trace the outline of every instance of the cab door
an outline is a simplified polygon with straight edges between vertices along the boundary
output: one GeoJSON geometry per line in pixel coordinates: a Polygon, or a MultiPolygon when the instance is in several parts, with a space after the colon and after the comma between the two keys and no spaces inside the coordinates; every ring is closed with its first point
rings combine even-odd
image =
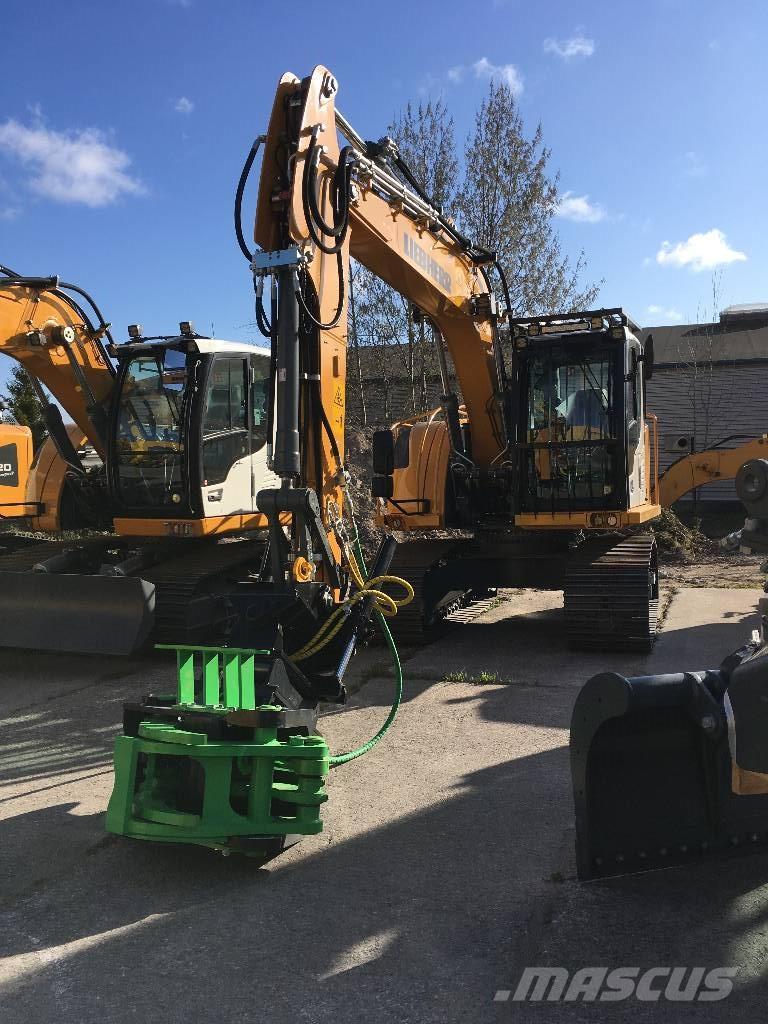
{"type": "Polygon", "coordinates": [[[267,465],[267,443],[270,359],[266,354],[254,353],[250,357],[250,400],[249,404],[251,413],[251,462],[253,507],[256,508],[256,497],[260,490],[280,486],[280,479],[267,465]]]}
{"type": "Polygon", "coordinates": [[[221,516],[252,512],[255,508],[253,491],[251,458],[252,450],[251,423],[249,394],[250,368],[248,356],[216,354],[209,371],[202,417],[202,455],[201,478],[204,517],[221,516]]]}

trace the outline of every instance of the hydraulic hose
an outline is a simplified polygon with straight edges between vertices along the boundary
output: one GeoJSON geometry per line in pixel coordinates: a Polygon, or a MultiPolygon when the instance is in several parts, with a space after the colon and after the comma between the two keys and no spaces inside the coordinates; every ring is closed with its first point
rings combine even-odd
{"type": "Polygon", "coordinates": [[[402,702],[403,690],[403,679],[402,668],[397,649],[390,630],[381,612],[375,611],[374,615],[382,631],[392,657],[395,680],[395,694],[390,711],[385,721],[375,735],[362,745],[344,754],[332,755],[328,761],[331,768],[345,764],[366,754],[383,738],[393,724],[402,702]]]}
{"type": "Polygon", "coordinates": [[[265,140],[265,136],[259,136],[253,143],[245,162],[237,185],[234,208],[234,218],[235,228],[238,244],[244,256],[251,263],[253,256],[245,240],[242,228],[242,204],[245,187],[256,156],[261,145],[265,140]]]}
{"type": "Polygon", "coordinates": [[[345,298],[343,268],[343,262],[340,249],[336,254],[337,256],[337,263],[338,285],[339,296],[337,308],[332,319],[329,323],[325,324],[318,320],[310,310],[300,286],[296,290],[297,298],[304,314],[311,323],[321,330],[330,330],[337,326],[341,318],[344,306],[345,298]]]}
{"type": "MultiPolygon", "coordinates": [[[[403,676],[401,663],[394,639],[382,612],[375,608],[374,616],[383,634],[392,658],[395,680],[395,692],[392,705],[385,721],[376,733],[364,744],[346,753],[330,756],[329,763],[331,768],[340,766],[367,754],[385,735],[391,727],[396,717],[402,702],[403,690],[403,676]]],[[[366,572],[363,554],[360,545],[359,540],[356,536],[355,543],[355,555],[363,572],[366,572]]]]}
{"type": "Polygon", "coordinates": [[[352,171],[356,161],[355,152],[351,146],[345,148],[341,151],[337,167],[334,174],[329,197],[333,214],[333,224],[328,224],[323,217],[319,207],[317,192],[317,168],[321,151],[317,141],[319,126],[315,126],[306,154],[302,182],[302,202],[304,214],[312,241],[323,252],[329,255],[340,253],[345,240],[349,225],[349,213],[352,171]],[[334,239],[330,244],[323,240],[322,235],[334,239]]]}

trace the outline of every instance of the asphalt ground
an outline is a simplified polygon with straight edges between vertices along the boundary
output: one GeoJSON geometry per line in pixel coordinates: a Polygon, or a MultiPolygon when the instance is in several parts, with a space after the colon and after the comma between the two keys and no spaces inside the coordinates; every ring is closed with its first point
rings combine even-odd
{"type": "MultiPolygon", "coordinates": [[[[756,628],[757,590],[680,589],[668,602],[662,634],[651,656],[575,655],[564,646],[559,595],[512,592],[477,621],[463,625],[436,643],[405,653],[406,702],[389,736],[369,756],[332,771],[323,834],[305,840],[265,866],[191,847],[158,846],[106,836],[102,827],[111,785],[111,749],[123,703],[173,678],[173,665],[160,655],[129,660],[4,651],[0,690],[0,1022],[145,1022],[425,1022],[566,1021],[601,1018],[646,1021],[764,1019],[766,956],[768,952],[768,857],[762,854],[586,884],[576,882],[567,744],[569,716],[577,690],[591,674],[608,668],[634,674],[715,666],[756,628]],[[510,1000],[525,966],[565,967],[738,966],[734,992],[722,1002],[685,1004],[659,1001],[521,1003],[510,1000]]],[[[322,728],[333,751],[347,750],[372,734],[386,715],[393,688],[385,648],[371,648],[355,661],[356,690],[346,707],[327,709],[322,728]]]]}

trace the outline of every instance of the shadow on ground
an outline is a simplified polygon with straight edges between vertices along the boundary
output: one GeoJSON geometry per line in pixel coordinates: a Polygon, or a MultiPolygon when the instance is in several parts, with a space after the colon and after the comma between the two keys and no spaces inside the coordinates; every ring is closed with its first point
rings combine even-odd
{"type": "MultiPolygon", "coordinates": [[[[587,676],[589,663],[566,653],[559,612],[543,612],[526,619],[466,625],[454,645],[420,653],[406,664],[407,694],[417,721],[376,754],[339,770],[331,779],[327,832],[265,866],[188,847],[165,847],[100,837],[102,815],[85,811],[82,801],[39,792],[40,803],[0,823],[0,845],[7,870],[30,868],[30,881],[0,903],[0,1011],[4,1020],[90,1022],[229,1020],[350,1024],[367,1018],[373,1024],[591,1019],[604,1013],[627,1020],[679,1020],[703,1008],[657,1003],[522,1005],[492,1002],[497,989],[513,989],[523,967],[538,963],[570,966],[743,965],[743,979],[731,999],[704,1007],[708,1019],[762,1020],[765,995],[764,964],[768,930],[768,858],[761,855],[584,886],[572,881],[570,786],[565,732],[576,691],[587,676]],[[463,655],[473,672],[509,665],[512,684],[471,687],[436,683],[443,660],[463,655]],[[500,733],[508,745],[488,768],[461,770],[462,758],[500,733]],[[428,698],[456,713],[449,729],[430,729],[428,698]],[[455,767],[447,789],[441,763],[450,756],[455,767]],[[80,856],[71,856],[84,835],[91,840],[80,856]],[[489,731],[472,734],[478,717],[489,731]],[[412,812],[415,786],[422,806],[412,812]],[[44,886],[34,880],[46,869],[44,886]],[[524,671],[535,684],[522,685],[524,671]]],[[[63,767],[84,777],[104,767],[118,716],[118,684],[88,699],[89,727],[72,711],[57,719],[54,705],[18,726],[28,762],[0,766],[0,782],[38,787],[53,744],[72,742],[63,767]]],[[[738,647],[743,639],[749,616],[737,616],[686,637],[683,654],[738,647]]],[[[698,664],[680,665],[681,647],[663,636],[651,659],[638,659],[627,671],[697,668],[698,664]]],[[[343,717],[361,706],[384,709],[391,694],[391,681],[366,686],[343,717]]]]}

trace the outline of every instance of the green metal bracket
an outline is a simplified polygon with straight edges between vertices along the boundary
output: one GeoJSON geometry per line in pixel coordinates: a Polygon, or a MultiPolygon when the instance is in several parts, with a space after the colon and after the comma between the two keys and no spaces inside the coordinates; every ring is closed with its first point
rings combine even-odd
{"type": "Polygon", "coordinates": [[[270,651],[237,648],[190,646],[159,644],[155,648],[175,651],[177,664],[177,698],[180,705],[199,705],[211,707],[226,707],[234,709],[255,710],[255,657],[269,655],[270,651]],[[199,673],[202,685],[202,693],[196,693],[196,682],[199,673]]]}
{"type": "Polygon", "coordinates": [[[320,806],[327,798],[323,784],[329,769],[329,749],[321,736],[296,733],[281,726],[282,708],[271,705],[254,706],[254,658],[269,652],[240,649],[161,645],[177,652],[178,703],[165,708],[163,718],[142,721],[135,736],[120,735],[115,742],[115,782],[107,813],[106,829],[116,834],[162,842],[193,843],[227,851],[237,848],[257,855],[274,848],[275,838],[319,833],[322,829],[320,806]],[[201,712],[201,724],[193,729],[178,725],[181,711],[201,712]],[[233,711],[253,712],[232,724],[227,720],[233,711]]]}

